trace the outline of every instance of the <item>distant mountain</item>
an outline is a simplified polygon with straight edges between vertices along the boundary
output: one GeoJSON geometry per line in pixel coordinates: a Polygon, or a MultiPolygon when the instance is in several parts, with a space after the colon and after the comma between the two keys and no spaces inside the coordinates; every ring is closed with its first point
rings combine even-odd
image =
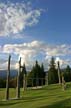
{"type": "MultiPolygon", "coordinates": [[[[6,78],[7,74],[7,70],[0,70],[0,78],[6,78]]],[[[14,77],[17,76],[17,72],[19,71],[15,70],[11,70],[10,73],[10,77],[14,77]]]]}

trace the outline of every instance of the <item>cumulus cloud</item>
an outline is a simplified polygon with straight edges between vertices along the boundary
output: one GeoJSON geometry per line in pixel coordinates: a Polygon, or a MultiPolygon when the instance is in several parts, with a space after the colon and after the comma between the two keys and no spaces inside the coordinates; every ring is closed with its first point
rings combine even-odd
{"type": "MultiPolygon", "coordinates": [[[[7,70],[8,68],[8,60],[0,59],[0,69],[2,69],[3,71],[3,69],[7,70]]],[[[11,63],[10,68],[13,69],[18,69],[19,65],[17,61],[13,60],[11,60],[11,63]]]]}
{"type": "MultiPolygon", "coordinates": [[[[60,66],[63,66],[63,64],[66,65],[67,63],[68,62],[64,60],[59,57],[56,57],[55,60],[56,65],[57,64],[59,60],[60,66]]],[[[58,65],[57,66],[58,68],[58,65]]]]}
{"type": "Polygon", "coordinates": [[[37,56],[38,54],[43,52],[42,48],[43,44],[43,43],[38,41],[34,41],[29,43],[15,44],[7,44],[3,46],[1,51],[4,53],[9,53],[7,54],[11,53],[17,55],[18,55],[18,61],[20,57],[21,57],[23,61],[22,60],[22,65],[24,61],[28,66],[30,63],[30,61],[33,61],[33,58],[37,56]]]}
{"type": "Polygon", "coordinates": [[[31,7],[30,3],[26,2],[28,3],[22,3],[24,2],[20,3],[10,3],[4,4],[6,3],[0,3],[0,36],[10,36],[11,34],[15,34],[21,32],[23,30],[28,26],[29,27],[34,25],[38,23],[39,22],[39,18],[41,14],[41,9],[32,9],[32,5],[31,7]]]}
{"type": "Polygon", "coordinates": [[[71,54],[71,50],[69,49],[71,49],[71,45],[55,45],[57,46],[53,45],[49,45],[43,42],[35,40],[36,41],[28,42],[30,43],[15,44],[7,44],[3,46],[0,47],[0,51],[4,54],[9,54],[9,53],[14,55],[17,56],[17,60],[16,58],[17,63],[16,62],[14,67],[16,66],[17,68],[18,64],[17,66],[18,61],[21,56],[22,60],[22,64],[25,62],[27,66],[30,66],[32,63],[32,66],[34,62],[37,58],[39,61],[39,56],[42,56],[40,57],[43,62],[44,62],[44,63],[46,67],[49,62],[52,56],[54,56],[56,60],[55,59],[56,63],[59,59],[60,63],[60,65],[63,66],[68,64],[69,63],[71,62],[68,60],[63,59],[61,58],[67,56],[71,54]]]}
{"type": "Polygon", "coordinates": [[[65,56],[71,54],[71,45],[66,45],[62,44],[64,45],[56,45],[47,47],[46,52],[46,59],[50,56],[65,56]]]}

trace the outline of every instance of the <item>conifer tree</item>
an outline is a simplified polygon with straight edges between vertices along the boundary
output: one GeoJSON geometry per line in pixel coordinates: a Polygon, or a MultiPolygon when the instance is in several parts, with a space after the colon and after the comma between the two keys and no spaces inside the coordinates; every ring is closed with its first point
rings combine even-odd
{"type": "Polygon", "coordinates": [[[55,61],[54,57],[52,57],[50,63],[49,67],[50,65],[48,72],[48,80],[49,84],[57,83],[58,81],[58,76],[56,68],[55,61]]]}
{"type": "Polygon", "coordinates": [[[32,79],[27,82],[31,84],[30,85],[36,86],[41,85],[42,85],[43,81],[43,77],[44,79],[45,77],[44,67],[43,62],[41,66],[38,64],[38,61],[36,61],[34,66],[33,67],[31,71],[28,75],[28,79],[32,79]],[[42,80],[41,81],[41,79],[42,79],[42,80]]]}
{"type": "Polygon", "coordinates": [[[69,65],[68,64],[65,70],[64,75],[65,81],[69,82],[70,80],[71,82],[71,69],[69,65]]]}

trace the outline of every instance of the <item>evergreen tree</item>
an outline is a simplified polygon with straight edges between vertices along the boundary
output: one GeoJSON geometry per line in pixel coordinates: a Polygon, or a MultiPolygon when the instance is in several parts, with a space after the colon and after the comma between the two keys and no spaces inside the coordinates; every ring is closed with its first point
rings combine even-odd
{"type": "Polygon", "coordinates": [[[39,66],[38,62],[37,60],[34,68],[34,75],[36,86],[40,85],[39,84],[39,80],[41,73],[40,75],[41,70],[40,65],[39,66]]]}
{"type": "Polygon", "coordinates": [[[41,67],[41,78],[44,78],[45,76],[44,70],[44,66],[42,62],[41,67]]]}
{"type": "Polygon", "coordinates": [[[28,85],[32,86],[30,85],[36,86],[37,84],[37,86],[40,85],[41,85],[41,78],[44,78],[45,77],[44,72],[44,67],[42,63],[41,67],[38,63],[38,62],[37,60],[31,71],[28,75],[28,79],[31,79],[29,80],[28,81],[29,84],[28,85]],[[32,85],[32,81],[33,79],[33,83],[32,85]]]}
{"type": "Polygon", "coordinates": [[[35,77],[34,69],[35,67],[33,65],[31,72],[28,73],[27,78],[27,85],[30,86],[34,86],[35,85],[34,82],[34,77],[35,79],[34,75],[35,77]]]}
{"type": "Polygon", "coordinates": [[[54,57],[52,57],[50,63],[50,67],[48,71],[48,80],[49,84],[57,83],[58,81],[58,76],[55,64],[55,60],[54,57]]]}
{"type": "Polygon", "coordinates": [[[69,82],[70,80],[71,82],[71,69],[69,65],[67,65],[67,66],[64,73],[65,81],[69,82]]]}

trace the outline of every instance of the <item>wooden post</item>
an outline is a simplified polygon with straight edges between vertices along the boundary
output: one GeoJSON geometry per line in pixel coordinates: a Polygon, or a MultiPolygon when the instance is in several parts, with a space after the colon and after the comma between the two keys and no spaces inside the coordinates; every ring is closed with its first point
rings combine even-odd
{"type": "Polygon", "coordinates": [[[45,81],[45,85],[48,85],[48,72],[46,72],[45,81]]]}
{"type": "Polygon", "coordinates": [[[10,63],[11,55],[9,55],[8,64],[8,68],[7,75],[6,88],[6,100],[10,99],[9,98],[9,86],[10,74],[10,63]]]}
{"type": "Polygon", "coordinates": [[[43,82],[44,80],[45,79],[41,78],[41,82],[42,82],[41,86],[43,86],[43,82]]]}
{"type": "Polygon", "coordinates": [[[59,84],[61,84],[60,72],[60,65],[58,60],[58,74],[59,84]]]}
{"type": "Polygon", "coordinates": [[[23,70],[22,69],[23,73],[23,89],[26,90],[27,88],[27,74],[25,64],[22,66],[21,67],[23,70]]]}
{"type": "Polygon", "coordinates": [[[38,85],[38,77],[36,77],[36,88],[38,85]]]}
{"type": "Polygon", "coordinates": [[[32,77],[31,81],[32,79],[32,88],[34,85],[34,79],[32,77]]]}
{"type": "Polygon", "coordinates": [[[66,83],[64,79],[64,75],[62,75],[62,90],[64,91],[66,88],[66,83]]]}
{"type": "Polygon", "coordinates": [[[23,79],[23,86],[24,92],[27,88],[27,85],[26,74],[24,72],[23,79]]]}
{"type": "Polygon", "coordinates": [[[17,99],[21,98],[20,97],[20,78],[21,66],[21,59],[20,57],[19,64],[19,68],[17,76],[17,99]]]}

